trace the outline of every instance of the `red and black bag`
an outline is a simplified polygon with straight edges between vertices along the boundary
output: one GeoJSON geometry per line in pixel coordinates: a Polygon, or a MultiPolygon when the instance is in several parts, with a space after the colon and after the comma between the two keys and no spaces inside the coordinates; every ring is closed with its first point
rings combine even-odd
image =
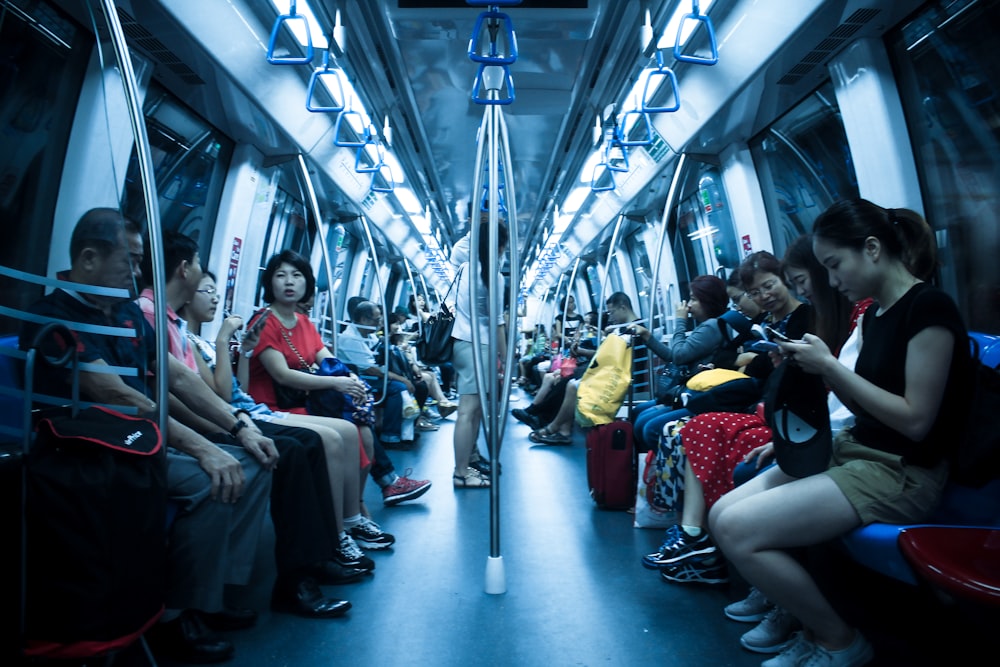
{"type": "Polygon", "coordinates": [[[158,425],[147,419],[127,416],[102,407],[90,407],[73,416],[42,419],[37,426],[35,440],[26,457],[25,542],[25,655],[62,659],[99,654],[126,646],[136,640],[162,614],[166,565],[166,458],[158,425]]]}

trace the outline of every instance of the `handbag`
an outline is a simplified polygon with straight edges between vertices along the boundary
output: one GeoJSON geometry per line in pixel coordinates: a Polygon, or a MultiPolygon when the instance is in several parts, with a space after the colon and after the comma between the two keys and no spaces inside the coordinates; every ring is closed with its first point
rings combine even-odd
{"type": "Polygon", "coordinates": [[[462,270],[461,268],[441,301],[438,313],[430,316],[424,323],[416,346],[419,358],[424,364],[437,365],[450,362],[452,356],[453,340],[451,336],[455,320],[455,314],[447,305],[446,301],[459,279],[462,270]]]}
{"type": "MultiPolygon", "coordinates": [[[[374,428],[375,420],[374,409],[374,399],[371,388],[365,381],[361,380],[366,386],[366,400],[361,404],[357,404],[352,396],[332,388],[310,391],[307,404],[309,414],[344,419],[353,423],[358,426],[368,426],[374,428]]],[[[326,376],[347,377],[351,376],[351,371],[342,361],[335,357],[326,357],[322,361],[316,371],[317,375],[326,376]]]]}
{"type": "MultiPolygon", "coordinates": [[[[307,407],[309,395],[308,390],[291,387],[281,384],[276,380],[272,380],[276,404],[279,409],[284,410],[307,407]]],[[[283,328],[281,332],[286,342],[299,359],[300,368],[295,370],[312,374],[314,369],[307,363],[292,342],[290,336],[283,328]]]]}
{"type": "Polygon", "coordinates": [[[611,423],[621,406],[632,379],[632,348],[623,336],[612,334],[607,336],[601,344],[587,369],[580,380],[577,397],[576,421],[582,428],[611,423]]]}

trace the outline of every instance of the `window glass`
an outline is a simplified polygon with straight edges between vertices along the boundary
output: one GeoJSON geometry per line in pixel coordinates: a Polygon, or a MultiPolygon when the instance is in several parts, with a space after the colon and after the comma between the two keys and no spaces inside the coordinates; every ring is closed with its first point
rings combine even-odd
{"type": "MultiPolygon", "coordinates": [[[[0,247],[0,265],[39,275],[46,273],[53,218],[73,115],[84,77],[88,53],[93,45],[92,37],[47,2],[10,2],[0,12],[0,128],[0,222],[5,237],[0,247]]],[[[0,276],[0,305],[22,310],[42,296],[43,288],[0,276]]],[[[0,316],[0,328],[5,333],[16,333],[18,323],[0,316]]],[[[69,260],[66,256],[65,265],[57,268],[68,268],[69,260]]]]}
{"type": "Polygon", "coordinates": [[[997,261],[1000,238],[1000,98],[996,95],[1000,79],[1000,61],[996,58],[992,40],[1000,24],[1000,4],[993,2],[959,0],[950,3],[933,3],[889,36],[889,45],[918,168],[926,218],[937,233],[941,264],[940,285],[955,297],[970,330],[1000,334],[1000,265],[997,261]]]}
{"type": "Polygon", "coordinates": [[[831,82],[827,82],[756,137],[749,144],[761,184],[775,255],[780,258],[794,239],[811,230],[814,219],[836,200],[860,196],[842,121],[831,82]]]}
{"type": "MultiPolygon", "coordinates": [[[[180,232],[198,241],[202,260],[207,262],[211,249],[211,241],[226,171],[232,151],[233,143],[156,82],[152,80],[145,95],[143,107],[158,196],[161,229],[180,232]]],[[[126,179],[123,209],[131,219],[138,221],[146,220],[136,152],[133,148],[126,179]]]]}

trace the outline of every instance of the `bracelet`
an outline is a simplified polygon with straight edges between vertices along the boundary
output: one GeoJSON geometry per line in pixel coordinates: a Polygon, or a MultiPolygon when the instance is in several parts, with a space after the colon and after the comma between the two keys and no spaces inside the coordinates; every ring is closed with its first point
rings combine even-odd
{"type": "Polygon", "coordinates": [[[241,408],[233,411],[233,416],[238,419],[240,414],[246,415],[248,419],[252,420],[253,418],[250,412],[245,409],[241,408]]]}

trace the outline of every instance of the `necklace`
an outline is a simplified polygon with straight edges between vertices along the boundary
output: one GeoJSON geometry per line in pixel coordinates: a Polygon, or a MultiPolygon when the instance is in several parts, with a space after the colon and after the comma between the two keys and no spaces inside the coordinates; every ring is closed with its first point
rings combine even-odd
{"type": "Polygon", "coordinates": [[[279,323],[285,330],[290,332],[293,328],[294,329],[297,323],[297,318],[293,313],[291,324],[286,324],[287,321],[283,315],[272,309],[272,311],[276,317],[279,323]]]}

